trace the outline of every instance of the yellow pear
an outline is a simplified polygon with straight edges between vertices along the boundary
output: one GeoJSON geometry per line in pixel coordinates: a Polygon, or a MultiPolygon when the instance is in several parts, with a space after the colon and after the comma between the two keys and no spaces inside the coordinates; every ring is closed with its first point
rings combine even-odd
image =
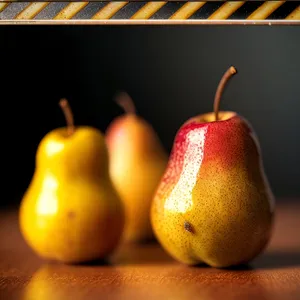
{"type": "Polygon", "coordinates": [[[69,263],[78,263],[98,259],[102,259],[109,255],[118,245],[124,227],[124,215],[122,203],[110,180],[108,165],[108,154],[104,137],[98,129],[86,126],[74,127],[72,113],[67,101],[63,99],[60,103],[66,117],[68,125],[66,128],[58,128],[48,133],[42,140],[39,145],[36,156],[36,166],[32,180],[21,202],[19,218],[21,231],[25,239],[35,252],[44,258],[69,263]]]}
{"type": "Polygon", "coordinates": [[[235,112],[219,112],[219,106],[220,98],[226,82],[236,71],[235,67],[230,67],[224,75],[216,92],[214,113],[209,113],[191,118],[179,129],[175,139],[168,166],[155,195],[151,211],[151,220],[156,236],[162,245],[174,258],[183,263],[193,265],[203,262],[214,267],[228,267],[249,262],[264,250],[270,238],[273,221],[274,198],[264,171],[260,149],[258,141],[249,123],[235,112]]]}
{"type": "Polygon", "coordinates": [[[125,226],[123,240],[127,242],[143,242],[154,238],[149,216],[152,199],[158,184],[167,164],[168,156],[152,126],[145,120],[136,114],[134,105],[130,97],[126,93],[122,93],[118,99],[119,105],[123,107],[126,113],[113,121],[107,130],[106,135],[106,139],[109,151],[110,161],[110,174],[113,182],[124,204],[125,212],[125,226]]]}

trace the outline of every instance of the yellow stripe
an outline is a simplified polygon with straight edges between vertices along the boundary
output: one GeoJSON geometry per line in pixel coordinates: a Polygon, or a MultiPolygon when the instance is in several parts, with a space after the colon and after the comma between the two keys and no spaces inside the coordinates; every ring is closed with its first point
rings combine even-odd
{"type": "Polygon", "coordinates": [[[170,19],[187,19],[191,16],[207,2],[187,2],[170,17],[170,19]]]}
{"type": "Polygon", "coordinates": [[[15,18],[16,19],[32,19],[50,3],[51,2],[34,2],[30,4],[19,13],[15,18]]]}
{"type": "Polygon", "coordinates": [[[111,2],[103,7],[100,11],[95,14],[91,19],[109,19],[113,16],[129,2],[111,2]]]}
{"type": "Polygon", "coordinates": [[[9,4],[10,3],[0,3],[0,12],[4,10],[9,4]]]}
{"type": "Polygon", "coordinates": [[[224,3],[220,8],[219,8],[211,15],[207,18],[211,20],[213,19],[217,19],[221,20],[226,19],[229,17],[245,3],[245,1],[237,1],[235,2],[232,1],[224,3]]]}
{"type": "Polygon", "coordinates": [[[286,2],[284,1],[267,1],[254,11],[247,19],[250,20],[260,20],[265,19],[269,16],[277,9],[283,4],[286,2]]]}
{"type": "Polygon", "coordinates": [[[72,18],[80,11],[86,6],[87,6],[89,2],[74,2],[69,4],[60,11],[53,19],[56,20],[61,20],[70,19],[72,18]]]}
{"type": "Polygon", "coordinates": [[[167,2],[149,2],[145,5],[134,14],[131,18],[132,19],[148,19],[157,12],[160,8],[164,6],[167,2]]]}
{"type": "Polygon", "coordinates": [[[290,13],[286,18],[288,20],[300,20],[300,6],[298,6],[295,10],[290,13]]]}

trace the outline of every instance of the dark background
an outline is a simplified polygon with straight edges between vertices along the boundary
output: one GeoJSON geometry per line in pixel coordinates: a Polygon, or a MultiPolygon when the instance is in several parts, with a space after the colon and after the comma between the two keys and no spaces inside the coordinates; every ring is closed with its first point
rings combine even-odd
{"type": "Polygon", "coordinates": [[[113,101],[114,95],[120,90],[126,90],[135,101],[138,112],[154,126],[167,150],[171,149],[174,136],[180,125],[190,117],[212,110],[215,89],[223,73],[230,65],[234,65],[239,72],[230,83],[221,103],[222,109],[237,111],[251,122],[260,140],[266,171],[276,197],[295,197],[300,195],[299,174],[300,134],[300,91],[300,27],[218,26],[118,26],[96,27],[89,26],[25,27],[0,27],[0,72],[2,180],[1,204],[5,205],[19,202],[33,175],[35,151],[41,138],[49,131],[66,123],[58,105],[60,97],[67,97],[72,107],[77,125],[85,124],[94,126],[104,131],[112,119],[123,112],[113,101]]]}

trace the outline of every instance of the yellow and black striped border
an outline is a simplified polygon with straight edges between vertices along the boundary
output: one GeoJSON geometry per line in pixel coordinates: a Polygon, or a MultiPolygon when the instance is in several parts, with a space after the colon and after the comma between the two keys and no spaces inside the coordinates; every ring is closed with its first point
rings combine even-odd
{"type": "Polygon", "coordinates": [[[98,2],[0,2],[0,24],[74,24],[166,24],[265,24],[298,24],[300,20],[300,1],[230,1],[226,2],[222,1],[192,2],[175,1],[167,2],[158,1],[152,2],[127,2],[123,1],[105,2],[98,2]]]}

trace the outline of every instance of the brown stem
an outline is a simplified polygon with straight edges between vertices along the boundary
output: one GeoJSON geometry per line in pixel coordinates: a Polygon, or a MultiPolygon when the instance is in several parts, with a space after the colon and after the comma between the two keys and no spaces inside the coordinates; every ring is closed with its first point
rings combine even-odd
{"type": "Polygon", "coordinates": [[[66,120],[67,126],[67,132],[69,136],[73,134],[75,130],[73,114],[70,106],[67,100],[65,99],[61,99],[59,103],[60,106],[64,114],[66,120]]]}
{"type": "Polygon", "coordinates": [[[127,114],[136,114],[136,109],[134,103],[132,99],[126,92],[123,92],[119,94],[116,99],[117,104],[122,107],[127,114]]]}
{"type": "Polygon", "coordinates": [[[214,108],[215,120],[218,121],[219,109],[221,97],[228,81],[233,75],[237,73],[237,69],[236,71],[235,67],[231,66],[224,74],[220,81],[215,95],[214,104],[214,108]]]}

